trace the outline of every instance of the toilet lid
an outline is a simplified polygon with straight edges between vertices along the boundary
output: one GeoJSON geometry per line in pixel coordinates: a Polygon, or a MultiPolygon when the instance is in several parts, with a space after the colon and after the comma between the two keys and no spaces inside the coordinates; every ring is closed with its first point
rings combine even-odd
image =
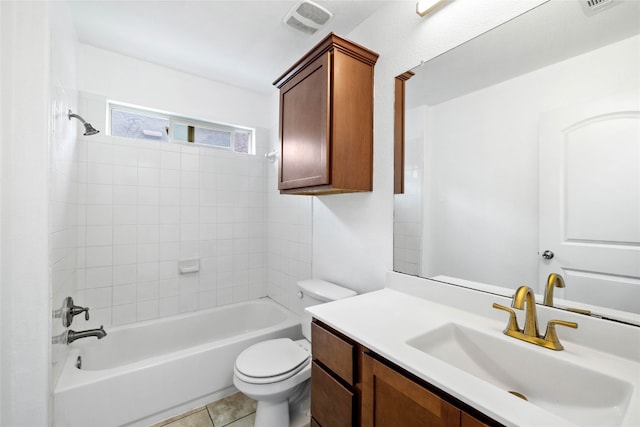
{"type": "Polygon", "coordinates": [[[281,338],[260,342],[246,349],[237,357],[235,367],[240,373],[248,377],[257,378],[269,378],[282,375],[288,373],[294,373],[300,370],[310,357],[310,353],[288,338],[281,338]]]}

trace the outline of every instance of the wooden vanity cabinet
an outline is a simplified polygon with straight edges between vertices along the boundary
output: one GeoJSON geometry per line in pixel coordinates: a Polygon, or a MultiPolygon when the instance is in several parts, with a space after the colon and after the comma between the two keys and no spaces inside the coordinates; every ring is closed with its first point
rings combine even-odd
{"type": "Polygon", "coordinates": [[[280,89],[280,140],[279,189],[281,193],[318,195],[372,190],[373,148],[373,73],[378,54],[335,35],[330,34],[278,79],[273,84],[280,89]]]}
{"type": "Polygon", "coordinates": [[[312,351],[313,359],[311,383],[311,426],[330,427],[352,426],[371,427],[427,426],[434,427],[478,427],[501,426],[499,424],[420,379],[415,377],[377,355],[361,345],[314,319],[312,326],[312,351]]]}

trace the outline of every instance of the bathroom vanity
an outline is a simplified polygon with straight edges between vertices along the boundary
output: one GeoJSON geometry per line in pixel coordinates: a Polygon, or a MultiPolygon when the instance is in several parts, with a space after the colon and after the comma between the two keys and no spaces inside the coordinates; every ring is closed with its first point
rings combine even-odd
{"type": "Polygon", "coordinates": [[[312,327],[313,357],[311,402],[312,425],[323,426],[415,426],[423,425],[440,426],[485,427],[491,425],[501,425],[425,381],[401,368],[357,342],[336,331],[318,320],[314,320],[312,327]]]}
{"type": "MultiPolygon", "coordinates": [[[[311,394],[312,426],[379,426],[420,425],[451,426],[636,426],[640,420],[640,348],[640,328],[538,306],[538,321],[543,326],[553,320],[576,321],[579,329],[563,329],[557,333],[565,348],[557,352],[503,334],[509,318],[503,311],[492,308],[493,303],[510,306],[511,298],[454,287],[391,272],[385,289],[306,309],[314,316],[312,343],[313,360],[311,394]]],[[[524,320],[524,311],[515,309],[520,325],[524,320]]]]}

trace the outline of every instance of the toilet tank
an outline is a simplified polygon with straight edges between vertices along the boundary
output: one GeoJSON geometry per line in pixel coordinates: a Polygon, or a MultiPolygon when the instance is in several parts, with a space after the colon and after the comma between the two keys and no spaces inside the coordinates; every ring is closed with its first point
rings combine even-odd
{"type": "Polygon", "coordinates": [[[353,296],[357,295],[357,292],[329,282],[321,280],[303,280],[297,282],[298,292],[298,297],[301,298],[301,307],[303,311],[302,316],[302,333],[307,340],[311,341],[311,326],[312,316],[304,308],[353,296]]]}

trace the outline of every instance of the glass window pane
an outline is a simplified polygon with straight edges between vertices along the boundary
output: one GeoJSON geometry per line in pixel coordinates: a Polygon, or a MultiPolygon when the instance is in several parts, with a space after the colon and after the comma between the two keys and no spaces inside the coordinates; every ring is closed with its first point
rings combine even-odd
{"type": "Polygon", "coordinates": [[[250,153],[251,132],[240,132],[236,131],[234,134],[234,151],[242,153],[250,153]]]}
{"type": "Polygon", "coordinates": [[[113,108],[111,111],[111,135],[131,138],[157,140],[164,141],[168,141],[168,136],[166,130],[169,124],[169,119],[154,117],[117,109],[113,108]]]}
{"type": "Polygon", "coordinates": [[[231,132],[227,131],[223,131],[197,127],[195,128],[194,141],[195,143],[219,147],[231,148],[231,132]]]}
{"type": "Polygon", "coordinates": [[[174,123],[173,128],[173,138],[176,140],[181,141],[188,142],[188,126],[184,124],[180,123],[174,123]]]}

